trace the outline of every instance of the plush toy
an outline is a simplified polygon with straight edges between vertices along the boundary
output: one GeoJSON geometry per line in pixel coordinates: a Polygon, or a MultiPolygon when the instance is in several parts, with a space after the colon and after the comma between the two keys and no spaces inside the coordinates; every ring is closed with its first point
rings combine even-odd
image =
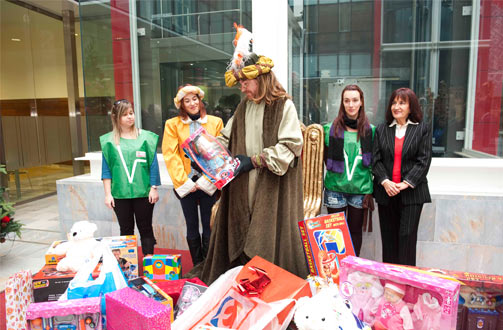
{"type": "Polygon", "coordinates": [[[352,312],[350,303],[341,297],[336,286],[329,286],[331,287],[322,288],[319,293],[310,298],[306,297],[300,298],[297,303],[297,309],[294,316],[294,322],[299,330],[356,330],[360,329],[367,330],[372,330],[369,326],[364,325],[352,312]]]}
{"type": "Polygon", "coordinates": [[[96,224],[86,221],[80,221],[75,223],[74,223],[68,236],[68,241],[60,244],[54,248],[54,254],[59,255],[64,255],[66,256],[57,263],[57,271],[68,271],[77,272],[81,266],[92,259],[99,244],[94,238],[94,233],[97,229],[96,224]]]}

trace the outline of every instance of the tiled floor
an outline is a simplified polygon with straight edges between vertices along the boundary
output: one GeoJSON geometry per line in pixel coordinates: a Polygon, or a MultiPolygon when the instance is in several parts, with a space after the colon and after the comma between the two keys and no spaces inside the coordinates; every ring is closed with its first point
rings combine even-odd
{"type": "Polygon", "coordinates": [[[25,224],[25,226],[22,231],[22,239],[17,238],[13,241],[7,241],[0,245],[0,291],[4,290],[6,280],[13,274],[24,269],[28,269],[35,273],[45,264],[44,256],[51,243],[55,240],[61,239],[61,235],[58,214],[57,196],[54,195],[49,197],[25,204],[16,207],[15,218],[25,224]]]}

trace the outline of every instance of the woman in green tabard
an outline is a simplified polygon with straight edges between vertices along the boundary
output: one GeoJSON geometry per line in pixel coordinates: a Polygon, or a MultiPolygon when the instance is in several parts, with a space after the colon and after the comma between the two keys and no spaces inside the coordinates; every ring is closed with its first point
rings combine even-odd
{"type": "Polygon", "coordinates": [[[114,130],[100,137],[101,148],[103,152],[102,165],[102,177],[105,193],[105,203],[107,207],[114,209],[118,219],[121,235],[134,235],[135,218],[140,236],[142,251],[144,256],[153,254],[156,241],[153,233],[152,218],[154,205],[159,199],[157,188],[160,184],[160,176],[156,150],[159,136],[149,131],[136,128],[135,123],[135,114],[131,103],[124,99],[115,102],[112,108],[111,117],[114,130]]]}
{"type": "Polygon", "coordinates": [[[326,151],[325,152],[327,170],[324,182],[324,203],[329,213],[345,212],[356,255],[359,256],[362,243],[362,231],[364,216],[364,201],[365,195],[372,194],[373,190],[371,167],[372,145],[375,127],[371,126],[365,114],[364,105],[364,96],[362,90],[356,85],[347,85],[341,93],[341,101],[338,115],[334,122],[324,125],[326,151]]]}

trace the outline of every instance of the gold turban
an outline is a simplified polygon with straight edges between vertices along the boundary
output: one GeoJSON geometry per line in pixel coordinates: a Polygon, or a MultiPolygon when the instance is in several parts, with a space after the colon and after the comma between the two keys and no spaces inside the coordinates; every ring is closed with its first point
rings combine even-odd
{"type": "Polygon", "coordinates": [[[248,79],[255,79],[258,75],[269,73],[274,65],[273,61],[269,58],[261,55],[255,64],[252,64],[244,67],[238,71],[228,70],[225,74],[225,82],[228,87],[234,86],[239,80],[248,79]]]}

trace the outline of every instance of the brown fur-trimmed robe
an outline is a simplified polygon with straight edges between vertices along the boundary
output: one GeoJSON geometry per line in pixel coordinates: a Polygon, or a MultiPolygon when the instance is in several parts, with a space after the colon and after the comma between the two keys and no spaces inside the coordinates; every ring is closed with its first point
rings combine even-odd
{"type": "MultiPolygon", "coordinates": [[[[228,269],[243,264],[249,259],[257,255],[303,278],[307,276],[308,272],[297,222],[303,218],[303,194],[301,161],[295,158],[293,167],[289,167],[285,175],[281,176],[272,173],[266,168],[257,169],[258,173],[253,208],[249,209],[248,189],[248,173],[241,174],[227,185],[222,191],[220,202],[212,232],[208,254],[206,260],[193,270],[189,275],[198,276],[209,285],[228,269]]],[[[286,99],[282,98],[265,107],[263,121],[263,144],[265,149],[278,143],[278,131],[283,115],[283,110],[286,99]]],[[[233,155],[246,155],[245,136],[245,120],[246,100],[240,103],[235,113],[228,147],[233,155]]]]}

